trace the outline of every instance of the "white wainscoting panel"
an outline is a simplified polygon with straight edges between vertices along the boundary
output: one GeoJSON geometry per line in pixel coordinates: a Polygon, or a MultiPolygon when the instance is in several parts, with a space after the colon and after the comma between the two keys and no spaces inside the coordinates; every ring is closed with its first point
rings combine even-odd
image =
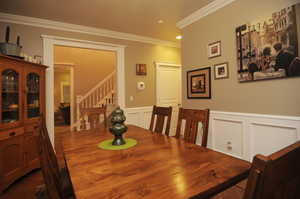
{"type": "Polygon", "coordinates": [[[292,144],[298,139],[297,132],[297,128],[293,127],[294,126],[289,126],[261,123],[251,123],[250,126],[250,133],[251,131],[250,142],[251,156],[253,156],[258,153],[260,153],[264,155],[268,155],[277,151],[287,146],[292,144]]]}
{"type": "Polygon", "coordinates": [[[212,143],[213,149],[233,155],[240,158],[243,158],[243,149],[244,141],[243,143],[244,132],[243,130],[244,122],[245,121],[222,118],[218,118],[216,117],[211,120],[213,130],[211,131],[213,134],[212,139],[212,143]]]}
{"type": "Polygon", "coordinates": [[[225,112],[215,111],[211,111],[210,118],[210,127],[209,132],[211,135],[211,143],[210,148],[249,161],[251,161],[256,154],[269,155],[299,140],[300,140],[300,117],[277,116],[271,115],[225,112]],[[226,143],[231,142],[231,147],[226,143]],[[223,147],[225,143],[227,147],[223,147]],[[228,151],[228,147],[232,149],[228,151]]]}
{"type": "MultiPolygon", "coordinates": [[[[253,157],[257,154],[269,155],[272,153],[300,140],[300,117],[279,116],[258,114],[240,113],[231,112],[211,111],[210,114],[210,118],[208,142],[208,147],[214,150],[234,156],[248,161],[252,161],[253,157]]],[[[152,106],[147,107],[129,108],[124,109],[127,118],[126,123],[136,125],[140,127],[148,129],[150,124],[152,110],[152,106]]],[[[201,144],[201,136],[197,136],[197,144],[201,144]]],[[[172,117],[177,117],[177,115],[172,115],[172,117]]]]}
{"type": "Polygon", "coordinates": [[[153,107],[151,106],[148,107],[144,107],[130,108],[126,108],[125,110],[126,120],[126,124],[132,124],[138,126],[142,128],[149,129],[150,125],[151,118],[152,112],[153,107]]]}

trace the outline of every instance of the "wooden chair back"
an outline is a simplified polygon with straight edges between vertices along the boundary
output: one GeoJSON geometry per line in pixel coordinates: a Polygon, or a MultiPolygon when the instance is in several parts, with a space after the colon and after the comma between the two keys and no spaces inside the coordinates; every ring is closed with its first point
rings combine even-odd
{"type": "Polygon", "coordinates": [[[163,131],[165,122],[165,118],[167,117],[166,123],[165,134],[169,136],[170,127],[172,112],[172,107],[159,107],[154,105],[153,108],[152,115],[151,119],[150,126],[149,130],[154,132],[161,133],[162,135],[163,131]],[[155,116],[156,118],[156,123],[155,120],[155,116]],[[155,125],[154,127],[154,123],[155,121],[155,125]]]}
{"type": "Polygon", "coordinates": [[[106,115],[107,107],[105,104],[105,106],[93,108],[86,108],[81,110],[82,119],[81,120],[81,129],[85,130],[89,130],[87,128],[87,122],[90,124],[90,129],[95,129],[100,127],[102,123],[101,119],[101,115],[103,115],[103,122],[105,127],[107,127],[107,117],[106,115]],[[87,121],[86,120],[87,117],[87,121]]]}
{"type": "Polygon", "coordinates": [[[41,121],[41,125],[39,137],[38,136],[39,155],[42,171],[46,187],[47,195],[48,193],[49,198],[54,199],[63,199],[64,197],[64,193],[63,195],[61,180],[60,171],[55,153],[49,138],[44,118],[41,121]]]}
{"type": "Polygon", "coordinates": [[[203,131],[202,142],[201,146],[206,147],[207,145],[208,134],[209,118],[209,109],[201,110],[190,109],[186,109],[180,108],[179,110],[177,127],[176,132],[176,137],[179,138],[181,137],[181,133],[182,121],[185,120],[184,136],[183,139],[187,142],[195,144],[196,142],[197,135],[198,131],[198,126],[199,122],[201,122],[203,131]]]}
{"type": "Polygon", "coordinates": [[[298,142],[283,149],[269,156],[257,155],[254,158],[250,172],[247,185],[244,196],[244,199],[296,199],[300,198],[300,140],[298,142]]]}

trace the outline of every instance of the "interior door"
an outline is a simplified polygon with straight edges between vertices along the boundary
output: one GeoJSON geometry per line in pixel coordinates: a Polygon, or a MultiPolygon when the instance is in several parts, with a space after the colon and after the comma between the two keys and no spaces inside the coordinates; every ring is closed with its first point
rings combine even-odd
{"type": "Polygon", "coordinates": [[[178,115],[178,109],[181,105],[181,70],[181,66],[179,65],[170,64],[162,63],[157,63],[156,66],[156,75],[157,79],[156,84],[156,91],[157,89],[156,96],[157,100],[156,102],[157,106],[172,106],[173,109],[171,122],[170,135],[175,135],[178,115]]]}

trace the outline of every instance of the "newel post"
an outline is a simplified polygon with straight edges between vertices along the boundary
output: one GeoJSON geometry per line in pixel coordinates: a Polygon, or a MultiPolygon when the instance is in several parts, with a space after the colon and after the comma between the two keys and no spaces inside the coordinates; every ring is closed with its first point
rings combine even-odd
{"type": "Polygon", "coordinates": [[[83,95],[82,97],[82,95],[77,95],[76,98],[76,125],[77,123],[76,127],[77,131],[80,131],[80,124],[81,126],[80,119],[81,112],[80,108],[80,104],[82,100],[83,95]]]}

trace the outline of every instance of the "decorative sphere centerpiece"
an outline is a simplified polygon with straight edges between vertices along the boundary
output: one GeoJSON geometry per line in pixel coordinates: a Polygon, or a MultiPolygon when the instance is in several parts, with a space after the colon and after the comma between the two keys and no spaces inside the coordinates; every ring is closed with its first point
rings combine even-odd
{"type": "Polygon", "coordinates": [[[126,119],[125,114],[124,116],[124,111],[118,107],[114,112],[113,110],[111,121],[112,125],[113,126],[109,128],[110,131],[115,137],[112,143],[112,145],[118,146],[126,144],[125,140],[124,140],[122,135],[126,132],[128,128],[127,127],[124,123],[126,119]]]}

